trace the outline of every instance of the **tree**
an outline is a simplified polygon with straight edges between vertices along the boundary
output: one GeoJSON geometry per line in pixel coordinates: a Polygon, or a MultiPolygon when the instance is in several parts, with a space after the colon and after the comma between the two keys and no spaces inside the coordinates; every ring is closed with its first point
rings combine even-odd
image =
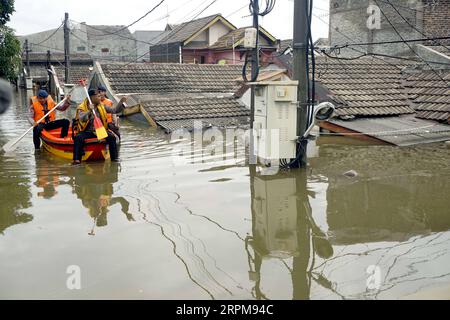
{"type": "Polygon", "coordinates": [[[21,64],[21,60],[20,53],[21,49],[19,40],[14,35],[13,30],[4,25],[10,20],[10,16],[14,11],[14,0],[0,0],[0,77],[5,78],[11,81],[15,81],[19,72],[21,64]]]}
{"type": "Polygon", "coordinates": [[[0,0],[0,26],[2,26],[6,24],[10,19],[10,15],[15,11],[14,8],[14,0],[0,0]]]}
{"type": "Polygon", "coordinates": [[[20,53],[21,49],[20,42],[15,36],[12,29],[5,26],[0,26],[0,77],[7,79],[11,81],[15,81],[20,71],[21,63],[21,58],[20,53]]]}

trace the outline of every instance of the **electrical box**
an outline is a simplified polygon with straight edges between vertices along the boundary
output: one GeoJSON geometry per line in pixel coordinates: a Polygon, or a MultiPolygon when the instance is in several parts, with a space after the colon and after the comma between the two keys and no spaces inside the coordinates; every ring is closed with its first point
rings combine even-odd
{"type": "Polygon", "coordinates": [[[297,139],[297,93],[298,81],[270,81],[250,83],[255,86],[255,119],[254,123],[255,137],[254,143],[257,156],[262,163],[267,164],[273,160],[286,159],[292,159],[296,158],[297,139]]]}
{"type": "Polygon", "coordinates": [[[255,28],[247,28],[245,31],[244,43],[244,47],[248,49],[255,48],[256,48],[257,40],[257,29],[255,28]]]}

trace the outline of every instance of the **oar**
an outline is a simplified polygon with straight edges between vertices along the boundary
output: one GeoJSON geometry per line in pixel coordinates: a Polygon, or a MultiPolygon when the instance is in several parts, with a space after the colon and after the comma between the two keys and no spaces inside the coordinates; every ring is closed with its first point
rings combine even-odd
{"type": "MultiPolygon", "coordinates": [[[[34,125],[31,127],[22,134],[19,138],[12,140],[11,140],[2,147],[5,152],[9,152],[14,150],[19,141],[23,139],[34,127],[34,125]]],[[[69,92],[65,98],[61,101],[53,108],[45,114],[42,118],[37,121],[37,125],[38,124],[42,121],[50,114],[56,109],[64,103],[71,94],[75,87],[73,87],[69,92]]]]}
{"type": "MultiPolygon", "coordinates": [[[[100,119],[97,115],[95,111],[95,105],[92,109],[94,117],[94,126],[98,140],[101,140],[107,138],[108,136],[107,132],[102,123],[100,119]]],[[[84,81],[82,81],[83,87],[87,97],[89,104],[92,105],[92,102],[90,98],[84,81]]]]}

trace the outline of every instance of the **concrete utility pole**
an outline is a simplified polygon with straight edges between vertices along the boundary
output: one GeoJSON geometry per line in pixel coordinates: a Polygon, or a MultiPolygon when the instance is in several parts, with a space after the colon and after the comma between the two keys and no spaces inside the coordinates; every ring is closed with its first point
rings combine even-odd
{"type": "Polygon", "coordinates": [[[70,40],[69,35],[70,31],[69,26],[69,14],[65,12],[64,31],[64,44],[65,64],[65,82],[68,83],[70,72],[70,40]]]}
{"type": "Polygon", "coordinates": [[[48,75],[48,83],[47,87],[49,94],[51,94],[52,88],[51,86],[52,74],[50,70],[51,64],[51,53],[49,49],[47,52],[47,62],[46,66],[48,75]]]}
{"type": "MultiPolygon", "coordinates": [[[[259,61],[259,41],[257,39],[256,44],[256,47],[252,50],[252,54],[251,75],[252,81],[256,81],[258,73],[259,61]]],[[[259,1],[257,0],[252,2],[253,6],[253,27],[259,30],[259,1]]],[[[251,86],[251,109],[250,116],[251,114],[250,123],[250,128],[253,129],[254,118],[255,108],[255,86],[251,86]]],[[[257,32],[257,38],[258,39],[259,35],[257,32]]]]}
{"type": "Polygon", "coordinates": [[[27,77],[30,77],[30,68],[29,53],[31,50],[29,48],[28,39],[26,39],[24,45],[25,45],[26,61],[26,67],[27,77]]]}
{"type": "MultiPolygon", "coordinates": [[[[294,80],[299,80],[298,91],[298,97],[299,107],[297,115],[297,136],[302,138],[307,128],[307,90],[309,78],[308,74],[309,70],[306,70],[306,63],[308,43],[308,19],[307,17],[309,8],[308,7],[308,0],[294,0],[294,22],[293,45],[293,74],[294,80]]],[[[306,147],[307,141],[303,142],[298,142],[303,145],[298,149],[300,154],[296,154],[299,160],[297,166],[302,167],[306,166],[307,161],[306,152],[306,147]]]]}

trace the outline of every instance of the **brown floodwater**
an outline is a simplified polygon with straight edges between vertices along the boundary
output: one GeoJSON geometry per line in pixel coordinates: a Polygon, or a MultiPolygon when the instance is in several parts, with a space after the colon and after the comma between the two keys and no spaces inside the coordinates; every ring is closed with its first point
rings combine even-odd
{"type": "MultiPolygon", "coordinates": [[[[120,163],[87,163],[76,167],[43,151],[34,153],[31,134],[23,139],[16,150],[9,154],[0,153],[0,299],[42,299],[399,299],[411,297],[432,298],[436,288],[449,288],[450,282],[450,151],[443,143],[403,148],[366,144],[340,137],[320,138],[310,145],[309,169],[284,172],[272,172],[248,165],[242,148],[238,146],[225,156],[211,153],[211,148],[179,139],[174,141],[162,132],[139,123],[123,120],[120,163]],[[80,290],[67,285],[74,265],[79,272],[80,290]],[[179,156],[179,152],[188,148],[193,151],[179,156]]],[[[0,145],[27,130],[25,97],[17,99],[16,105],[0,117],[0,145]]],[[[435,298],[449,298],[447,290],[435,298]]]]}

